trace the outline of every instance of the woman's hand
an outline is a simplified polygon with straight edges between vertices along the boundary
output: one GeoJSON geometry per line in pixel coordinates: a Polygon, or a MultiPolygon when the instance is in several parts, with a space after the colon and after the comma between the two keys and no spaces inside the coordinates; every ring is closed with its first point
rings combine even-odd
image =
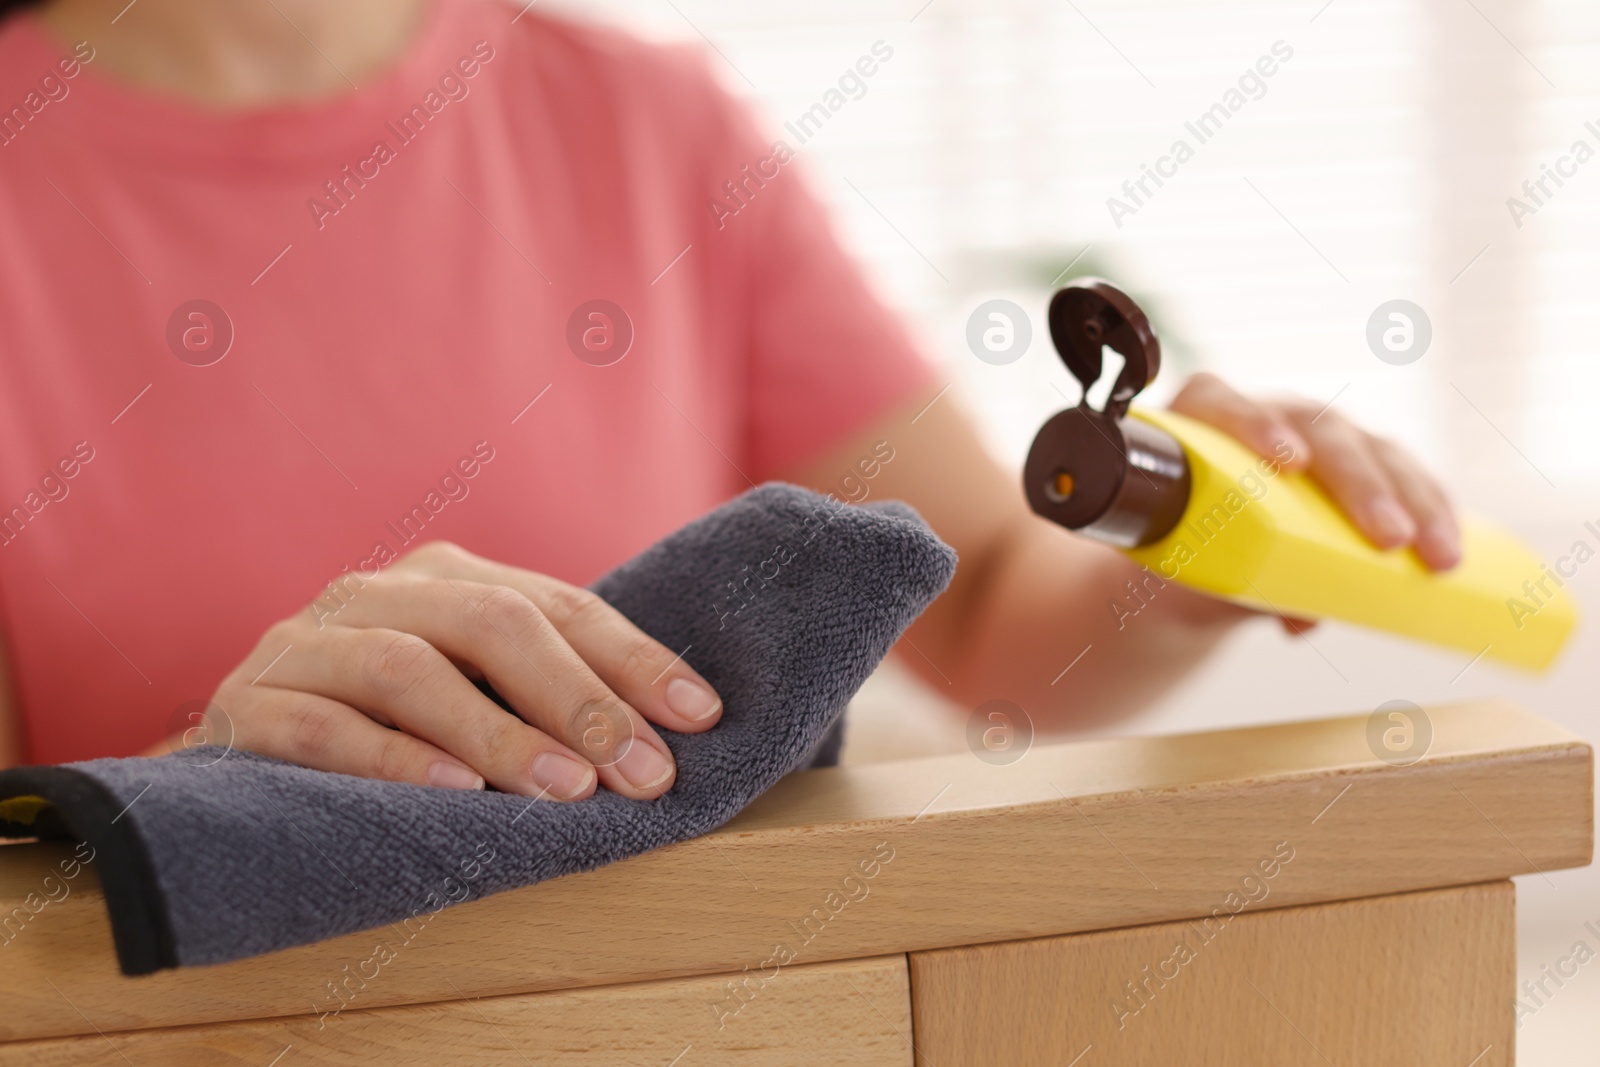
{"type": "Polygon", "coordinates": [[[1301,401],[1258,401],[1243,396],[1212,374],[1200,373],[1191,378],[1171,404],[1173,411],[1210,423],[1232,435],[1264,457],[1283,462],[1284,469],[1309,472],[1373,544],[1386,549],[1413,546],[1421,560],[1433,570],[1446,570],[1458,564],[1461,554],[1459,526],[1443,489],[1409,453],[1387,440],[1365,432],[1332,409],[1301,401]],[[1287,444],[1291,458],[1285,462],[1279,446],[1287,444]]]}
{"type": "Polygon", "coordinates": [[[581,800],[601,785],[634,799],[656,798],[672,786],[676,768],[670,753],[647,722],[680,732],[703,732],[717,721],[722,705],[713,690],[676,653],[648,637],[598,596],[555,579],[486,560],[445,542],[432,542],[411,552],[370,580],[346,573],[325,597],[269,629],[252,654],[224,681],[211,701],[230,723],[207,723],[211,737],[232,733],[234,746],[323,770],[401,782],[470,789],[491,785],[505,792],[559,800],[581,800]],[[516,714],[501,709],[473,683],[485,680],[516,714]]]}

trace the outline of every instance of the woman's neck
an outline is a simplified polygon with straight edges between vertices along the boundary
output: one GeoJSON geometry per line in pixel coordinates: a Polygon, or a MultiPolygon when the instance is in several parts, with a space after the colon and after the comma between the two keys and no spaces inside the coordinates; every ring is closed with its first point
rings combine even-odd
{"type": "Polygon", "coordinates": [[[86,40],[96,49],[95,68],[132,84],[223,108],[306,101],[350,91],[401,55],[417,32],[430,0],[133,0],[49,0],[38,13],[46,28],[66,41],[86,40]]]}

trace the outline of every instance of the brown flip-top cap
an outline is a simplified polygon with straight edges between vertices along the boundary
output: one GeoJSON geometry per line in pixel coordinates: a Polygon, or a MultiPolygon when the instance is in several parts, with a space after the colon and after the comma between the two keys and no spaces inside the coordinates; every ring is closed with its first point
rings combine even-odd
{"type": "Polygon", "coordinates": [[[1044,425],[1031,447],[1024,473],[1025,488],[1032,510],[1059,524],[1123,548],[1156,542],[1174,527],[1186,508],[1190,493],[1190,470],[1181,445],[1167,433],[1147,423],[1123,418],[1131,401],[1159,373],[1160,344],[1146,316],[1131,298],[1101,278],[1080,278],[1059,289],[1051,300],[1048,316],[1052,340],[1065,365],[1082,386],[1085,396],[1077,407],[1060,412],[1044,425]],[[1125,358],[1102,411],[1091,408],[1087,394],[1103,373],[1107,345],[1125,358]]]}

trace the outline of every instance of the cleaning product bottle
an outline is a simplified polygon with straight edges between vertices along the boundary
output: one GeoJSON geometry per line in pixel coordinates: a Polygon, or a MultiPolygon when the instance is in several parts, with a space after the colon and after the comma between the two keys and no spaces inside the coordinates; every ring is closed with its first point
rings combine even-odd
{"type": "Polygon", "coordinates": [[[1553,662],[1576,622],[1576,610],[1560,575],[1504,529],[1470,517],[1463,520],[1463,559],[1450,571],[1431,572],[1410,549],[1381,550],[1363,537],[1310,476],[1281,470],[1281,457],[1265,459],[1214,427],[1169,411],[1129,410],[1129,404],[1159,371],[1160,345],[1146,317],[1128,296],[1101,279],[1083,277],[1068,284],[1052,297],[1048,317],[1052,341],[1067,367],[1085,389],[1083,402],[1050,418],[1032,444],[1023,475],[1027,497],[1035,512],[1061,525],[1120,548],[1164,581],[1175,581],[1226,599],[1287,617],[1336,619],[1419,639],[1536,670],[1553,662]],[[1087,393],[1101,377],[1107,345],[1125,358],[1102,411],[1091,408],[1087,393]]]}

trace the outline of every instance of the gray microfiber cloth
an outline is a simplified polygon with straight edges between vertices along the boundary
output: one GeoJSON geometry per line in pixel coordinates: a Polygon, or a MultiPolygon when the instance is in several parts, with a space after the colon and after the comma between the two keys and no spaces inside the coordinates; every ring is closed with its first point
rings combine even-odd
{"type": "Polygon", "coordinates": [[[716,829],[787,773],[835,753],[844,706],[906,628],[949,583],[956,558],[909,507],[896,503],[852,507],[791,485],[769,484],[747,493],[671,535],[599,580],[592,588],[650,635],[684,656],[724,699],[723,719],[703,735],[661,733],[680,767],[674,788],[652,803],[604,792],[568,805],[495,792],[467,792],[384,782],[311,770],[246,752],[204,746],[157,759],[111,759],[0,771],[0,836],[87,840],[106,895],[120,964],[125,974],[228,961],[387,924],[421,920],[451,904],[606,864],[716,829]]]}

